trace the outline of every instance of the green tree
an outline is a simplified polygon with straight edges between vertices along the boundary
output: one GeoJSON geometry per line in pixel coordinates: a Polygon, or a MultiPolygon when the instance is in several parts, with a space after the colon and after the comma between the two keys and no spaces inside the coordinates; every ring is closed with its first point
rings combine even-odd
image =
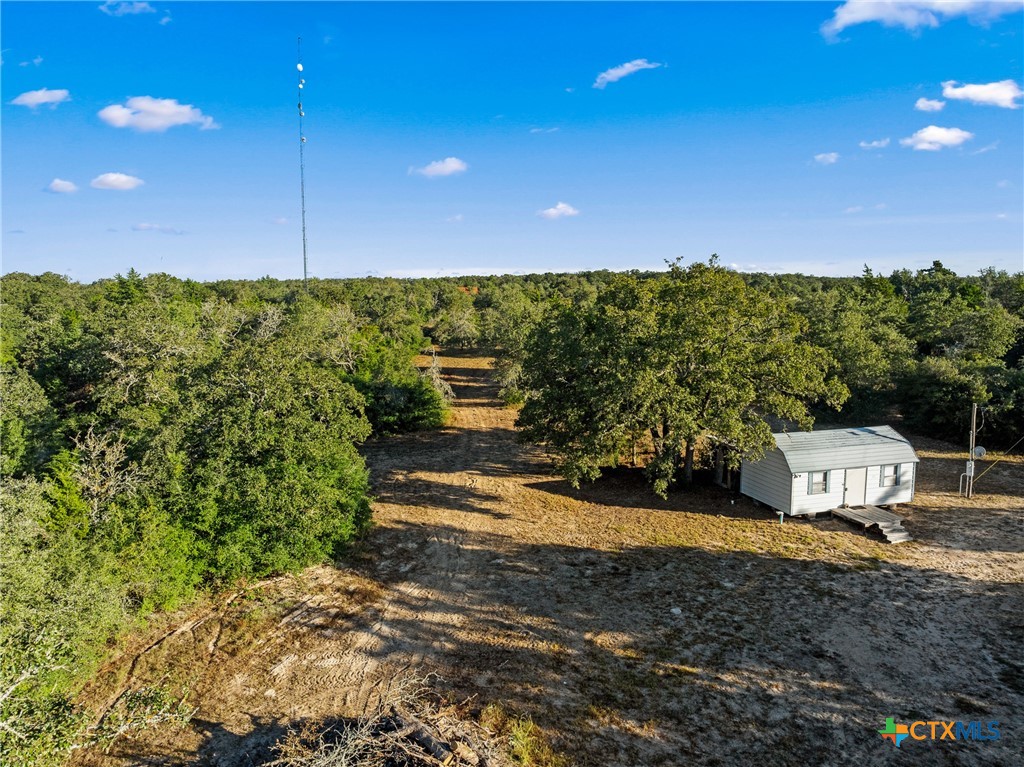
{"type": "Polygon", "coordinates": [[[446,286],[439,293],[433,328],[431,335],[437,343],[444,345],[467,347],[476,342],[480,335],[477,316],[472,297],[457,286],[446,286]]]}
{"type": "Polygon", "coordinates": [[[22,476],[41,466],[52,452],[55,442],[53,438],[57,425],[57,416],[41,387],[24,368],[12,360],[0,363],[0,446],[0,478],[12,475],[22,476]]]}
{"type": "Polygon", "coordinates": [[[482,294],[486,305],[480,313],[481,341],[495,349],[495,360],[496,378],[500,388],[498,393],[507,404],[521,404],[524,398],[521,389],[521,382],[526,339],[542,314],[541,303],[531,299],[523,288],[516,284],[500,286],[482,294]]]}
{"type": "Polygon", "coordinates": [[[907,303],[896,295],[894,287],[888,280],[874,276],[866,267],[863,277],[854,285],[811,293],[797,303],[797,309],[807,320],[807,339],[812,343],[829,351],[838,362],[838,376],[851,390],[851,399],[847,404],[853,414],[877,413],[879,408],[890,402],[898,381],[908,372],[913,363],[915,344],[905,333],[907,318],[907,303]]]}
{"type": "Polygon", "coordinates": [[[329,558],[369,522],[368,479],[364,465],[353,444],[368,437],[370,425],[363,414],[364,399],[341,375],[296,354],[296,339],[288,333],[280,310],[269,307],[246,323],[226,350],[192,380],[188,409],[193,418],[186,428],[185,452],[191,459],[177,504],[178,512],[203,539],[211,573],[224,580],[292,569],[329,558]]]}
{"type": "Polygon", "coordinates": [[[528,397],[518,422],[526,437],[550,447],[563,474],[573,483],[598,476],[601,467],[649,435],[655,455],[647,470],[657,492],[663,495],[681,472],[688,482],[692,477],[695,447],[703,437],[731,444],[740,454],[756,456],[771,444],[770,419],[783,419],[808,428],[812,422],[806,403],[822,399],[837,407],[847,396],[847,389],[828,374],[835,363],[826,352],[801,340],[803,321],[783,303],[746,286],[742,278],[713,261],[684,269],[674,263],[667,277],[649,280],[625,275],[614,280],[593,305],[560,305],[537,327],[528,342],[524,378],[528,397]]]}
{"type": "Polygon", "coordinates": [[[987,293],[986,282],[991,282],[991,275],[980,280],[965,280],[936,262],[931,267],[913,274],[900,273],[892,278],[907,296],[909,333],[917,346],[917,359],[899,380],[898,401],[906,422],[913,428],[941,437],[959,437],[967,427],[972,401],[985,406],[991,402],[994,410],[1004,413],[1003,422],[1013,421],[1015,377],[1006,365],[1009,352],[1019,343],[1024,322],[987,293]]]}

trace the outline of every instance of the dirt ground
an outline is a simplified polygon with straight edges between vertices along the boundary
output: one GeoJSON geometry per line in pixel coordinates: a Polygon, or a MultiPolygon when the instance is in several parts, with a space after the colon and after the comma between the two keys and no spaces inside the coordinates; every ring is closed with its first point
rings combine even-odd
{"type": "Polygon", "coordinates": [[[489,360],[466,352],[441,358],[458,398],[449,428],[371,443],[365,451],[374,481],[376,529],[341,568],[322,566],[224,594],[184,614],[165,616],[126,642],[81,698],[98,717],[126,690],[153,683],[187,694],[197,712],[187,728],[164,725],[119,739],[106,752],[96,747],[75,751],[76,765],[179,764],[244,765],[265,763],[288,726],[303,720],[359,715],[400,674],[436,672],[438,689],[472,718],[493,702],[536,723],[567,765],[885,765],[1018,765],[1024,746],[1024,459],[1009,458],[983,477],[971,502],[956,495],[963,459],[948,443],[915,438],[920,457],[916,502],[900,509],[914,543],[891,545],[837,520],[787,521],[715,487],[677,493],[665,502],[653,496],[636,472],[624,468],[578,492],[556,477],[543,454],[516,441],[513,411],[500,406],[490,380],[489,360]],[[999,741],[905,741],[899,751],[878,735],[888,716],[906,724],[916,720],[999,721],[999,741]]]}

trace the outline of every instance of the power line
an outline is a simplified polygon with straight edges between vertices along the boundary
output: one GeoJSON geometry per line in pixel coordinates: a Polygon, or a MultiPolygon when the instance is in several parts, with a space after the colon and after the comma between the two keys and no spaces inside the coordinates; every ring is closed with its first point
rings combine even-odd
{"type": "Polygon", "coordinates": [[[1024,437],[1022,437],[1007,450],[1002,453],[1004,454],[984,470],[975,480],[975,483],[979,479],[1001,461],[1020,444],[1024,441],[1024,437]]]}

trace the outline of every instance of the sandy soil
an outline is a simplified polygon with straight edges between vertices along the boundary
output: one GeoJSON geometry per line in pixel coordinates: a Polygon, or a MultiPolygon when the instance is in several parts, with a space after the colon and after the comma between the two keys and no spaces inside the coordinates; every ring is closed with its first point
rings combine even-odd
{"type": "Polygon", "coordinates": [[[365,449],[374,480],[376,530],[342,568],[319,567],[220,596],[186,614],[168,616],[126,643],[81,698],[100,715],[124,690],[156,683],[188,693],[198,712],[185,730],[164,725],[118,741],[107,751],[80,749],[72,760],[79,765],[184,764],[248,765],[264,762],[288,725],[304,719],[356,716],[399,674],[437,672],[439,688],[473,717],[491,702],[533,719],[570,765],[844,765],[848,764],[1011,765],[1024,753],[1024,459],[1006,460],[978,482],[978,496],[968,503],[955,492],[963,457],[945,443],[916,438],[921,460],[916,503],[901,509],[915,542],[893,546],[837,520],[778,523],[777,516],[717,489],[699,489],[659,501],[633,470],[623,469],[578,492],[553,475],[544,455],[516,441],[513,412],[497,403],[486,359],[465,353],[441,359],[458,397],[451,425],[442,430],[375,442],[365,449]],[[918,719],[999,721],[1002,738],[992,742],[906,741],[899,751],[877,734],[889,715],[904,723],[918,719]]]}

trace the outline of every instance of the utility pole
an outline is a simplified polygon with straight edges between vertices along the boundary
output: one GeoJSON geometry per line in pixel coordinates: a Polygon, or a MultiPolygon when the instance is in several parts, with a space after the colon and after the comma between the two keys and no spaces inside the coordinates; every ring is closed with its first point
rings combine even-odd
{"type": "Polygon", "coordinates": [[[972,403],[972,409],[969,454],[968,463],[966,495],[968,499],[973,497],[973,493],[975,458],[976,446],[977,403],[972,403]]]}
{"type": "Polygon", "coordinates": [[[301,36],[297,41],[297,63],[298,81],[297,85],[298,95],[298,114],[300,161],[301,224],[302,228],[303,276],[303,287],[308,292],[308,270],[306,224],[305,190],[304,183],[304,147],[306,140],[303,130],[303,119],[304,115],[302,98],[305,81],[302,75],[304,69],[301,52],[301,36]]]}

